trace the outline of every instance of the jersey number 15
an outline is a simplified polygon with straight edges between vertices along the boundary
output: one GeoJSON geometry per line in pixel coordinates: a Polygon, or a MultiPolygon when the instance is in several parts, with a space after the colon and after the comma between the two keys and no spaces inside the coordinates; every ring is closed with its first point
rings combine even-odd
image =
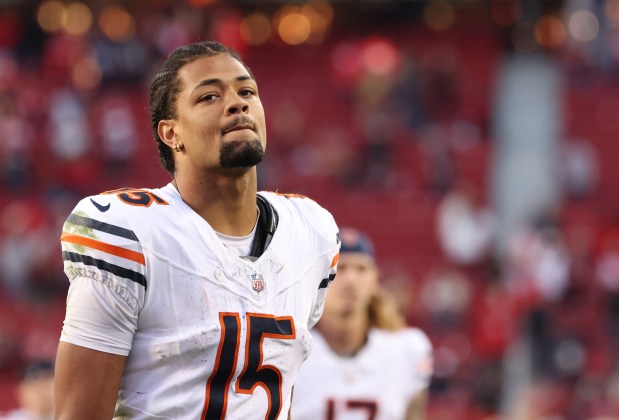
{"type": "MultiPolygon", "coordinates": [[[[245,347],[245,360],[241,374],[236,378],[235,393],[253,394],[254,389],[260,385],[265,390],[269,400],[269,407],[265,418],[270,420],[278,418],[282,405],[282,379],[281,372],[274,366],[262,364],[263,358],[263,352],[262,343],[265,338],[288,339],[294,339],[296,335],[293,320],[291,316],[279,317],[265,314],[247,313],[247,339],[245,347]]],[[[223,312],[219,315],[221,327],[221,336],[214,368],[206,386],[206,397],[201,419],[223,419],[226,414],[229,388],[235,372],[239,353],[240,331],[240,317],[238,313],[230,312],[223,312]]]]}

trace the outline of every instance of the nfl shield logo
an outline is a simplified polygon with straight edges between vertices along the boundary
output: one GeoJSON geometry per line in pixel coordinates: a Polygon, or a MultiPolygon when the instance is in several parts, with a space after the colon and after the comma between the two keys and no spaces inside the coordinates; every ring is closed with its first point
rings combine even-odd
{"type": "Polygon", "coordinates": [[[251,274],[251,279],[252,289],[259,294],[265,289],[265,283],[261,274],[251,274]]]}

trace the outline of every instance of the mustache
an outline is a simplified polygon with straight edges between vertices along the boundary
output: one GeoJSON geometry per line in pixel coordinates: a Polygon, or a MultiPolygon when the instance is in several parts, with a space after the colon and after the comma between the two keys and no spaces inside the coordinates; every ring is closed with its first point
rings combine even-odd
{"type": "Polygon", "coordinates": [[[238,126],[246,126],[250,127],[254,131],[256,131],[256,126],[255,122],[250,119],[249,117],[245,116],[238,116],[231,121],[222,128],[222,133],[226,133],[232,130],[238,126]]]}

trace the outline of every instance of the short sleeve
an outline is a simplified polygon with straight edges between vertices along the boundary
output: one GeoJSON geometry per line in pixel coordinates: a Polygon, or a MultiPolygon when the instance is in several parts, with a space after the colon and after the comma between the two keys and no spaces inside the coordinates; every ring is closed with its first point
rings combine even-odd
{"type": "Polygon", "coordinates": [[[125,355],[129,353],[134,333],[137,327],[137,318],[144,301],[147,284],[145,274],[146,261],[139,241],[125,217],[117,207],[110,207],[111,196],[100,195],[82,200],[68,217],[64,225],[61,240],[64,269],[71,283],[67,299],[67,312],[61,336],[61,341],[111,353],[125,355]]]}
{"type": "Polygon", "coordinates": [[[324,309],[324,304],[328,288],[332,281],[336,278],[337,270],[337,265],[339,258],[339,252],[341,244],[338,228],[332,216],[326,210],[322,209],[324,213],[320,219],[322,224],[319,226],[320,230],[320,242],[322,245],[321,249],[327,250],[320,258],[318,263],[321,270],[320,281],[318,284],[318,289],[315,304],[308,323],[308,329],[311,329],[319,320],[324,309]]]}
{"type": "Polygon", "coordinates": [[[120,355],[129,355],[134,334],[137,328],[137,309],[123,297],[123,291],[117,290],[110,284],[83,277],[72,279],[67,298],[67,311],[61,335],[61,341],[104,352],[120,355]]]}
{"type": "Polygon", "coordinates": [[[329,284],[335,279],[337,271],[337,264],[339,257],[339,240],[336,249],[325,257],[328,261],[330,257],[330,262],[327,269],[323,271],[323,276],[318,288],[317,299],[308,323],[308,329],[313,328],[322,315],[324,308],[324,304],[326,297],[329,284]]]}
{"type": "Polygon", "coordinates": [[[295,194],[284,194],[265,192],[260,192],[264,196],[284,210],[286,215],[295,221],[303,232],[303,239],[308,245],[308,258],[311,254],[311,277],[305,287],[312,299],[308,320],[307,328],[310,329],[317,323],[321,316],[324,308],[324,302],[329,284],[335,279],[340,247],[339,229],[331,213],[313,200],[307,197],[295,194]]]}
{"type": "Polygon", "coordinates": [[[409,394],[413,397],[428,387],[433,373],[433,364],[432,345],[429,339],[425,333],[419,329],[415,328],[408,328],[402,332],[405,347],[407,354],[407,358],[410,362],[409,366],[411,370],[409,394]]]}

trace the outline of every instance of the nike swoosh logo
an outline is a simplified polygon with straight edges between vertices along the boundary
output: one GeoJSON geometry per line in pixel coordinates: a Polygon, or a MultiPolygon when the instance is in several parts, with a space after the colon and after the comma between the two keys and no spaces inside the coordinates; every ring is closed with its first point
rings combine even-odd
{"type": "Polygon", "coordinates": [[[105,206],[101,205],[96,202],[91,198],[90,200],[95,207],[101,212],[105,212],[108,210],[109,210],[111,204],[109,203],[105,206]]]}

